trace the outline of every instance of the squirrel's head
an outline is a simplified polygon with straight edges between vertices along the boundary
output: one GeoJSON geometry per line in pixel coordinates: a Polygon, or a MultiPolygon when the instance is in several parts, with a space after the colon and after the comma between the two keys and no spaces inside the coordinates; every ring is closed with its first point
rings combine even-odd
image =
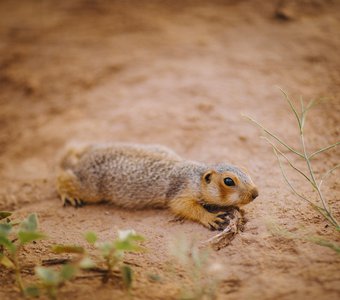
{"type": "Polygon", "coordinates": [[[212,165],[209,170],[204,173],[201,179],[202,183],[202,196],[207,203],[223,206],[241,206],[249,203],[255,199],[258,195],[258,190],[245,170],[244,171],[234,166],[223,164],[212,165]]]}

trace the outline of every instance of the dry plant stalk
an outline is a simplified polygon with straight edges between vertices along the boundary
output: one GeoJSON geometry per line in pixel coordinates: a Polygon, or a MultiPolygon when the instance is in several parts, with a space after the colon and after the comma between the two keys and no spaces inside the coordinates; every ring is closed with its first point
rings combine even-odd
{"type": "Polygon", "coordinates": [[[264,137],[271,145],[279,163],[280,170],[285,181],[295,195],[307,202],[331,224],[338,231],[340,231],[339,223],[333,215],[330,207],[321,190],[322,185],[326,178],[336,169],[340,167],[340,163],[329,170],[317,181],[312,165],[312,161],[317,155],[335,147],[339,145],[340,141],[322,148],[312,153],[308,153],[305,141],[304,132],[304,128],[307,112],[318,103],[316,100],[311,100],[306,107],[301,97],[300,100],[301,112],[298,111],[289,97],[282,89],[280,89],[291,109],[298,123],[301,146],[301,150],[297,150],[290,146],[277,136],[267,129],[262,125],[250,117],[246,116],[246,118],[262,129],[270,138],[264,137]],[[311,186],[316,191],[317,195],[318,201],[312,201],[296,189],[288,178],[284,169],[282,160],[286,161],[290,167],[300,174],[311,186]],[[308,171],[305,173],[295,165],[290,160],[279,148],[280,146],[302,159],[306,164],[308,171]]]}
{"type": "Polygon", "coordinates": [[[239,231],[243,231],[244,229],[245,220],[244,215],[244,211],[236,208],[232,208],[229,212],[227,218],[229,222],[228,224],[223,231],[219,233],[211,238],[203,242],[203,245],[209,245],[215,250],[219,250],[229,245],[239,231]]]}

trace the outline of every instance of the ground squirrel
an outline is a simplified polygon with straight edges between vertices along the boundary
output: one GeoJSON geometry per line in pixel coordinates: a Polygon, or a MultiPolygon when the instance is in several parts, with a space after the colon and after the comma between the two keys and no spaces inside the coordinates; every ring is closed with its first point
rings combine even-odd
{"type": "Polygon", "coordinates": [[[226,216],[225,212],[212,213],[204,208],[204,204],[220,206],[240,206],[249,203],[258,196],[258,190],[247,173],[236,167],[223,163],[211,165],[183,159],[174,152],[166,147],[156,145],[112,144],[110,145],[91,145],[69,148],[62,160],[57,180],[57,188],[62,200],[63,204],[69,203],[75,206],[80,206],[84,203],[94,203],[102,201],[109,201],[122,207],[135,209],[150,207],[169,207],[175,214],[188,219],[196,221],[211,229],[223,229],[226,216]]]}

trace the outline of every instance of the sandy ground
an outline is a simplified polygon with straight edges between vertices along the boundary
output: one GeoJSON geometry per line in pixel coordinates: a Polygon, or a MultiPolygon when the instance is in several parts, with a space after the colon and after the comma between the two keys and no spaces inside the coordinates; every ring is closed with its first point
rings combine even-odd
{"type": "MultiPolygon", "coordinates": [[[[260,191],[260,197],[245,208],[249,219],[244,232],[239,234],[229,246],[212,254],[212,259],[224,265],[221,286],[218,290],[218,299],[340,299],[340,257],[329,249],[302,240],[291,240],[271,235],[266,224],[274,222],[293,232],[306,231],[339,242],[339,236],[304,203],[294,197],[284,184],[270,147],[259,137],[260,131],[241,117],[249,114],[282,136],[292,145],[298,146],[298,129],[276,85],[281,87],[297,98],[327,97],[328,101],[311,112],[307,132],[310,152],[339,139],[340,34],[339,3],[335,1],[315,1],[285,2],[284,13],[288,20],[275,18],[276,1],[40,1],[0,1],[0,210],[15,210],[15,217],[20,218],[37,211],[41,227],[51,238],[26,248],[22,258],[26,263],[36,263],[52,257],[47,247],[54,243],[83,243],[82,233],[88,230],[97,231],[101,239],[113,238],[118,229],[134,228],[146,237],[147,253],[129,256],[137,276],[132,293],[136,299],[173,299],[177,297],[182,274],[180,269],[174,279],[168,274],[167,265],[169,261],[168,244],[182,233],[186,239],[206,240],[215,234],[193,222],[173,222],[173,216],[166,210],[126,211],[108,204],[89,206],[78,209],[62,207],[55,190],[55,173],[61,149],[70,141],[120,141],[165,144],[189,159],[210,162],[224,161],[247,167],[260,191]],[[158,282],[149,281],[148,274],[157,274],[163,279],[158,282]]],[[[61,289],[60,299],[118,299],[126,296],[120,288],[111,284],[103,285],[98,278],[76,280],[61,289]]],[[[10,275],[0,267],[0,299],[15,299],[19,297],[10,275]]],[[[334,213],[339,219],[339,183],[334,175],[325,185],[325,192],[333,207],[334,213]]],[[[335,164],[340,151],[333,150],[314,161],[318,177],[335,164]]],[[[290,174],[294,184],[311,197],[315,197],[298,175],[290,174]]],[[[32,281],[32,276],[24,275],[25,280],[32,281]]]]}

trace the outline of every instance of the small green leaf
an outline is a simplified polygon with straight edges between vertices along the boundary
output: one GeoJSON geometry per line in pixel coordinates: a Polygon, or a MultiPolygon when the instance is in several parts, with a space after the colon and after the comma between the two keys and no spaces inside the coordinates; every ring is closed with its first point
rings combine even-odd
{"type": "Polygon", "coordinates": [[[88,257],[83,258],[80,262],[79,265],[82,269],[87,269],[94,268],[96,266],[92,259],[88,257]]]}
{"type": "Polygon", "coordinates": [[[115,241],[114,245],[115,249],[119,251],[136,252],[140,252],[144,250],[141,246],[138,245],[133,242],[129,241],[130,240],[121,241],[117,240],[119,241],[115,241]]]}
{"type": "Polygon", "coordinates": [[[20,229],[23,231],[35,231],[38,227],[38,219],[36,214],[35,213],[30,215],[20,224],[20,229]]]}
{"type": "Polygon", "coordinates": [[[60,277],[62,281],[70,280],[71,279],[75,276],[77,272],[77,268],[74,266],[70,264],[65,264],[67,265],[63,265],[60,271],[60,277]]]}
{"type": "Polygon", "coordinates": [[[137,234],[134,230],[120,230],[122,231],[118,231],[118,237],[115,241],[114,245],[116,250],[122,251],[139,252],[143,250],[144,249],[135,242],[144,241],[144,237],[141,237],[143,236],[137,234]]]}
{"type": "Polygon", "coordinates": [[[85,238],[88,243],[93,244],[97,241],[97,235],[93,232],[88,232],[85,234],[85,238]]]}
{"type": "Polygon", "coordinates": [[[38,232],[30,231],[19,231],[18,234],[19,239],[22,244],[24,244],[29,243],[33,241],[43,239],[47,237],[43,234],[38,232]]]}
{"type": "Polygon", "coordinates": [[[0,264],[1,264],[7,268],[11,269],[15,269],[13,268],[15,267],[13,263],[8,257],[4,255],[0,255],[0,264]]]}
{"type": "Polygon", "coordinates": [[[44,267],[36,267],[35,270],[36,274],[43,283],[43,284],[53,286],[57,285],[60,283],[60,279],[57,272],[51,269],[44,267]]]}
{"type": "Polygon", "coordinates": [[[0,245],[4,246],[4,247],[12,253],[15,253],[16,249],[15,243],[14,245],[8,238],[7,240],[7,237],[0,236],[0,245]]]}
{"type": "Polygon", "coordinates": [[[55,245],[53,246],[52,247],[52,251],[57,254],[64,253],[73,253],[82,254],[86,251],[85,250],[83,247],[75,245],[55,245]]]}
{"type": "Polygon", "coordinates": [[[0,236],[6,237],[10,232],[12,228],[11,224],[5,223],[4,224],[0,224],[0,236]]]}
{"type": "Polygon", "coordinates": [[[12,213],[7,211],[0,211],[0,220],[4,219],[12,215],[12,213]]]}
{"type": "Polygon", "coordinates": [[[40,296],[40,292],[39,288],[35,285],[31,285],[26,288],[25,287],[24,294],[31,297],[38,297],[40,296]]]}
{"type": "Polygon", "coordinates": [[[127,265],[123,265],[121,268],[122,277],[124,284],[127,289],[130,289],[133,281],[133,273],[132,269],[128,266],[127,265]]]}

